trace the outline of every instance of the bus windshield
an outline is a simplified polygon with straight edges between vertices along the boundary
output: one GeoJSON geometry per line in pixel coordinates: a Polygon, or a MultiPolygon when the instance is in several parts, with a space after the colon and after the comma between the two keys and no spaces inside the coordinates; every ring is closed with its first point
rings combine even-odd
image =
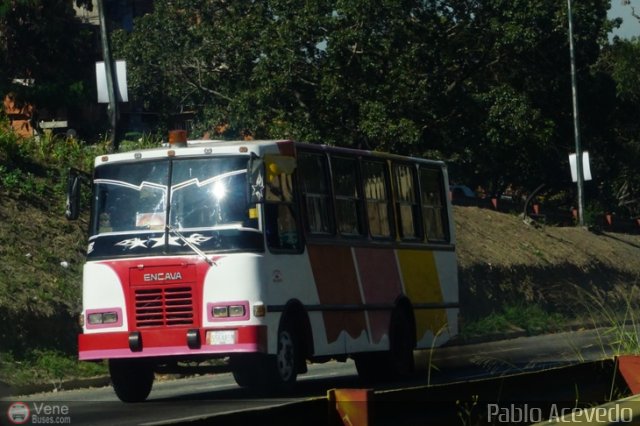
{"type": "Polygon", "coordinates": [[[92,230],[92,235],[114,232],[126,232],[153,229],[163,229],[165,225],[165,220],[167,193],[167,185],[169,177],[169,161],[155,161],[145,163],[104,165],[96,168],[94,183],[94,214],[97,219],[92,230]]]}
{"type": "MultiPolygon", "coordinates": [[[[183,233],[200,232],[199,236],[214,231],[257,231],[258,221],[249,215],[246,175],[248,156],[225,156],[219,157],[174,159],[131,163],[118,163],[103,165],[96,168],[94,179],[93,219],[91,237],[127,234],[163,234],[168,226],[183,233]]],[[[137,246],[148,248],[155,246],[178,245],[174,240],[164,240],[150,235],[147,240],[136,237],[137,246]]],[[[217,245],[216,249],[232,249],[237,248],[234,242],[230,248],[217,245]]],[[[215,239],[219,242],[220,238],[216,233],[215,239]]]]}
{"type": "Polygon", "coordinates": [[[170,221],[171,226],[180,230],[207,227],[242,226],[248,224],[247,187],[246,179],[247,163],[246,157],[231,157],[233,158],[195,159],[174,162],[172,174],[170,221]]]}

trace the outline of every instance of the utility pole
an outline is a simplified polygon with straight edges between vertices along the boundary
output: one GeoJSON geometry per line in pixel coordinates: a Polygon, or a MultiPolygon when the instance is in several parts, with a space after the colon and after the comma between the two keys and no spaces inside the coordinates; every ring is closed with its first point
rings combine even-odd
{"type": "Polygon", "coordinates": [[[572,90],[573,110],[574,132],[576,155],[576,163],[578,198],[578,224],[584,227],[584,178],[582,158],[582,151],[580,139],[579,121],[576,74],[575,56],[574,47],[572,9],[572,4],[571,0],[567,0],[568,8],[568,20],[569,42],[570,52],[571,74],[572,90]]]}
{"type": "Polygon", "coordinates": [[[97,5],[99,17],[102,50],[105,69],[108,97],[108,115],[111,129],[110,140],[110,148],[114,151],[118,151],[119,143],[117,136],[118,126],[118,108],[115,90],[114,68],[110,49],[103,0],[97,0],[97,5]]]}

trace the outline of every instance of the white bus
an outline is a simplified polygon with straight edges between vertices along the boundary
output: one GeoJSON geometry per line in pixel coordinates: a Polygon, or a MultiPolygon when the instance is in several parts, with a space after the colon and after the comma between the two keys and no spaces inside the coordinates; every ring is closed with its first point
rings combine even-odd
{"type": "Polygon", "coordinates": [[[354,359],[359,374],[365,377],[409,375],[413,367],[413,350],[441,345],[457,334],[459,306],[454,231],[445,163],[397,155],[280,140],[276,141],[191,141],[162,148],[106,155],[96,158],[92,178],[71,172],[67,217],[74,219],[78,214],[80,179],[91,181],[92,193],[89,239],[84,269],[79,359],[84,360],[108,360],[113,386],[120,400],[131,402],[147,399],[157,371],[174,372],[214,358],[226,358],[239,386],[292,387],[298,374],[306,372],[306,362],[354,359]]]}

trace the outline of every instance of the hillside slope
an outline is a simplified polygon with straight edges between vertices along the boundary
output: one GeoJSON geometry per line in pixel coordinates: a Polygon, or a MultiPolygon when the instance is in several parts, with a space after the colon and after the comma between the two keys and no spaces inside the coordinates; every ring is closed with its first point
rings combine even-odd
{"type": "Polygon", "coordinates": [[[509,305],[536,304],[551,312],[558,312],[579,317],[584,314],[585,297],[593,298],[614,309],[629,301],[640,277],[640,235],[611,233],[604,230],[596,232],[580,227],[529,226],[518,216],[475,207],[456,207],[454,209],[460,277],[461,312],[464,320],[473,320],[509,305]]]}
{"type": "Polygon", "coordinates": [[[86,244],[86,235],[80,222],[74,223],[64,220],[64,200],[48,190],[38,194],[29,194],[6,190],[0,187],[0,338],[2,342],[0,350],[21,353],[41,346],[62,351],[75,351],[75,335],[78,330],[75,318],[80,306],[80,277],[86,244]]]}

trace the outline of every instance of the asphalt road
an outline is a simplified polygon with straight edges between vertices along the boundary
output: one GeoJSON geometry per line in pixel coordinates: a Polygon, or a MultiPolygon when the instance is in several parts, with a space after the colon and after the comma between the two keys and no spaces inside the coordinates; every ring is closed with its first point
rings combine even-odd
{"type": "MultiPolygon", "coordinates": [[[[147,402],[138,404],[126,404],[119,401],[110,387],[84,389],[6,398],[0,403],[0,424],[12,425],[6,414],[15,402],[22,402],[30,408],[30,415],[45,421],[54,421],[77,425],[149,425],[170,424],[176,421],[194,420],[236,411],[263,408],[326,395],[328,390],[334,388],[359,388],[372,386],[359,380],[353,362],[344,363],[332,362],[311,365],[308,373],[299,377],[299,382],[294,393],[273,395],[238,388],[230,373],[157,381],[147,402]]],[[[481,378],[552,368],[564,365],[610,358],[614,349],[604,342],[614,337],[602,331],[591,330],[569,333],[563,333],[441,348],[432,354],[422,353],[418,357],[422,369],[412,381],[386,384],[375,389],[468,381],[481,378]]]]}

